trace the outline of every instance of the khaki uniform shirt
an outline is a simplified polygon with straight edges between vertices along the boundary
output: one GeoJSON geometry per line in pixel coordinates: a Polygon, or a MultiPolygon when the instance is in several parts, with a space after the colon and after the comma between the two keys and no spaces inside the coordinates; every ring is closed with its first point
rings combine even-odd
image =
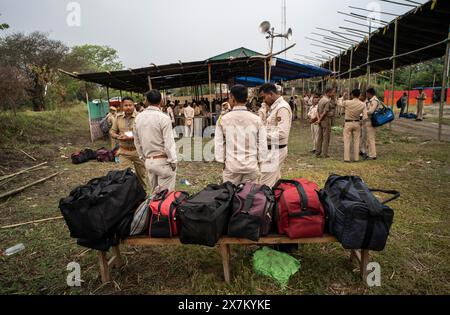
{"type": "Polygon", "coordinates": [[[266,125],[267,130],[268,144],[270,145],[274,142],[275,145],[288,145],[289,138],[292,122],[292,111],[288,103],[280,96],[272,105],[269,110],[267,114],[267,118],[266,125]]]}
{"type": "Polygon", "coordinates": [[[426,94],[423,92],[419,95],[418,99],[418,103],[419,105],[423,105],[424,103],[424,102],[427,98],[426,94]]]}
{"type": "Polygon", "coordinates": [[[318,117],[317,105],[312,105],[309,110],[307,116],[310,120],[314,120],[319,118],[318,117]]]}
{"type": "Polygon", "coordinates": [[[323,118],[324,121],[333,117],[331,112],[332,110],[331,103],[331,99],[326,96],[323,96],[320,100],[317,106],[318,113],[321,117],[324,113],[328,113],[327,114],[325,118],[323,118]]]}
{"type": "MultiPolygon", "coordinates": [[[[128,119],[125,114],[126,113],[121,112],[123,113],[118,114],[112,125],[110,133],[114,132],[119,135],[125,135],[126,132],[131,132],[133,133],[135,122],[138,113],[134,112],[128,119]]],[[[119,140],[117,139],[118,144],[119,143],[120,147],[126,150],[134,151],[136,149],[133,141],[127,141],[119,140]]]]}
{"type": "Polygon", "coordinates": [[[373,114],[377,109],[379,107],[380,103],[379,99],[375,96],[367,102],[367,112],[369,116],[373,114]]]}
{"type": "Polygon", "coordinates": [[[215,153],[216,161],[220,163],[226,163],[226,167],[230,172],[238,174],[249,174],[259,171],[259,165],[267,159],[268,150],[267,147],[267,137],[264,125],[260,118],[247,110],[246,106],[235,106],[232,111],[224,115],[218,123],[215,132],[215,153]]]}
{"type": "Polygon", "coordinates": [[[343,107],[345,110],[345,120],[358,121],[360,120],[362,114],[362,119],[365,120],[368,118],[367,109],[365,104],[358,99],[354,99],[352,100],[343,101],[339,106],[343,107]]]}
{"type": "Polygon", "coordinates": [[[136,118],[135,131],[135,143],[139,156],[143,160],[153,157],[166,154],[168,157],[167,161],[170,163],[177,163],[176,146],[173,133],[172,124],[170,118],[166,115],[157,107],[153,106],[150,106],[136,118]]]}

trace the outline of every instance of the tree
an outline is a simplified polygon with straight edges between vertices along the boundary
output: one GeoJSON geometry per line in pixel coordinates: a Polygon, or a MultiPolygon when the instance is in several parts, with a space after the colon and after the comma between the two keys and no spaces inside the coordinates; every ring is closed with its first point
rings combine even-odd
{"type": "MultiPolygon", "coordinates": [[[[4,23],[0,23],[0,30],[5,30],[9,28],[10,26],[8,24],[4,23]]],[[[1,17],[1,13],[0,15],[1,17]]]]}
{"type": "Polygon", "coordinates": [[[17,106],[26,99],[27,95],[26,90],[28,88],[29,82],[28,78],[24,77],[21,71],[14,67],[0,67],[0,86],[1,104],[4,109],[9,109],[13,110],[15,116],[17,110],[17,106]]]}
{"type": "Polygon", "coordinates": [[[64,58],[69,49],[60,41],[49,39],[47,34],[39,32],[34,32],[28,35],[21,33],[17,33],[10,35],[3,39],[0,39],[0,54],[2,57],[0,61],[0,66],[16,68],[21,74],[29,80],[27,91],[30,97],[35,111],[41,111],[45,109],[45,91],[47,86],[55,81],[58,76],[57,70],[61,65],[64,58]]]}
{"type": "MultiPolygon", "coordinates": [[[[70,72],[76,72],[80,73],[93,72],[121,70],[123,68],[122,64],[119,60],[118,54],[116,50],[107,46],[89,45],[83,45],[81,46],[74,46],[66,56],[63,61],[63,69],[70,72]]],[[[91,83],[86,83],[75,80],[67,76],[62,76],[58,81],[60,87],[59,91],[63,102],[67,103],[67,101],[75,99],[83,100],[87,92],[93,99],[101,96],[98,85],[91,83]]]]}

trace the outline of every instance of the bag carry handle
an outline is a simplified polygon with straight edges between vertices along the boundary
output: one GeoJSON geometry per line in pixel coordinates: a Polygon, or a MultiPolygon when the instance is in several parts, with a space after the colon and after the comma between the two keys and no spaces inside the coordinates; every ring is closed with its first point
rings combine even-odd
{"type": "Polygon", "coordinates": [[[307,211],[308,205],[308,199],[305,191],[300,183],[296,181],[292,180],[281,180],[276,184],[275,188],[276,186],[275,190],[279,190],[278,186],[283,183],[291,184],[295,186],[301,198],[300,203],[302,211],[307,211]]]}
{"type": "Polygon", "coordinates": [[[401,193],[395,190],[388,190],[374,189],[370,189],[371,192],[380,192],[382,193],[394,195],[394,196],[383,201],[381,203],[384,205],[399,198],[401,195],[401,193]]]}

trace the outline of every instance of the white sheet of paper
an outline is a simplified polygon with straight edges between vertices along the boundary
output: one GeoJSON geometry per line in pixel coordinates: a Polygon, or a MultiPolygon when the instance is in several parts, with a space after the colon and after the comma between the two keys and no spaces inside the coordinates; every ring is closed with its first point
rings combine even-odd
{"type": "Polygon", "coordinates": [[[125,132],[125,134],[126,136],[131,138],[132,136],[133,138],[133,132],[132,131],[129,131],[125,132]]]}

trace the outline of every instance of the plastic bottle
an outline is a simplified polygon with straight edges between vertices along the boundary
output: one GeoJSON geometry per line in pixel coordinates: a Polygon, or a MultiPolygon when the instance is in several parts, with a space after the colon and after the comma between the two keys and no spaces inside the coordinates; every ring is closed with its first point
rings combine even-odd
{"type": "Polygon", "coordinates": [[[20,243],[21,244],[18,244],[5,250],[3,254],[6,256],[10,256],[15,254],[25,249],[25,248],[24,244],[20,243]]]}
{"type": "Polygon", "coordinates": [[[115,163],[119,164],[120,163],[119,156],[115,156],[115,163]]]}

